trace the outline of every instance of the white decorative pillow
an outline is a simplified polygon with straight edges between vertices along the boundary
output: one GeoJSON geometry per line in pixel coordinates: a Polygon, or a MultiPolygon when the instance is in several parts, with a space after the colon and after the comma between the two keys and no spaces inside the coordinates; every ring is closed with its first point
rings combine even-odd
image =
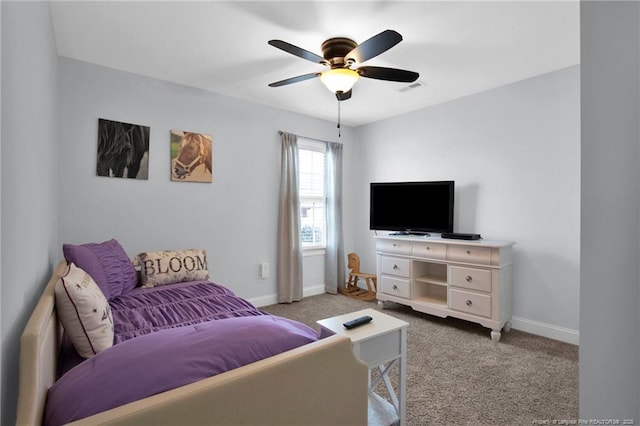
{"type": "Polygon", "coordinates": [[[55,300],[58,317],[67,334],[79,355],[85,358],[89,358],[113,345],[114,336],[113,319],[108,301],[92,277],[73,263],[69,263],[64,275],[60,277],[55,286],[55,300]]]}
{"type": "Polygon", "coordinates": [[[206,251],[199,249],[190,249],[179,251],[160,251],[140,253],[137,257],[138,263],[140,266],[140,275],[142,287],[148,288],[162,285],[182,282],[208,280],[209,278],[207,263],[206,251]]]}

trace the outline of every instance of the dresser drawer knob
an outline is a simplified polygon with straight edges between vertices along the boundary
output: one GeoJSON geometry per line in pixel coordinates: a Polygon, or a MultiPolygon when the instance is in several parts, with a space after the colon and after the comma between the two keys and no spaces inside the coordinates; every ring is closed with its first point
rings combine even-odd
{"type": "Polygon", "coordinates": [[[428,246],[427,245],[426,250],[430,250],[430,247],[428,246]]]}
{"type": "Polygon", "coordinates": [[[466,300],[466,305],[470,307],[471,305],[472,307],[472,301],[470,300],[466,300]]]}
{"type": "Polygon", "coordinates": [[[395,264],[394,263],[393,268],[394,270],[398,270],[400,268],[395,264]]]}
{"type": "Polygon", "coordinates": [[[473,278],[469,275],[466,276],[466,281],[470,283],[472,282],[473,278]]]}
{"type": "Polygon", "coordinates": [[[469,255],[471,255],[471,251],[470,250],[466,250],[466,253],[469,255]]]}
{"type": "Polygon", "coordinates": [[[397,290],[396,291],[398,290],[398,286],[394,284],[393,286],[393,290],[397,290]]]}

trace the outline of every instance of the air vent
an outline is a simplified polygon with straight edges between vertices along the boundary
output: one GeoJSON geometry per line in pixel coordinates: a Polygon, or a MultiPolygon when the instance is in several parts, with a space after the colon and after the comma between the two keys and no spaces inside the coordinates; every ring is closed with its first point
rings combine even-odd
{"type": "Polygon", "coordinates": [[[415,82],[410,84],[399,89],[397,90],[400,92],[405,92],[411,90],[416,89],[420,87],[428,85],[425,82],[421,81],[417,81],[415,82]]]}

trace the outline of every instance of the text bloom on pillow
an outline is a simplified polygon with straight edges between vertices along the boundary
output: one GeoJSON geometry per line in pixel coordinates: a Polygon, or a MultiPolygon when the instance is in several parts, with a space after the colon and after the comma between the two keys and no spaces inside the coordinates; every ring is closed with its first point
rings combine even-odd
{"type": "Polygon", "coordinates": [[[113,345],[114,331],[112,315],[108,301],[98,286],[89,274],[77,267],[73,263],[69,263],[64,275],[57,281],[54,289],[56,309],[60,321],[78,354],[85,358],[89,358],[113,345]]]}
{"type": "Polygon", "coordinates": [[[206,251],[199,249],[187,249],[189,250],[173,251],[168,250],[140,253],[138,257],[141,270],[140,269],[141,282],[143,287],[151,287],[182,282],[208,280],[209,276],[207,264],[206,251]]]}

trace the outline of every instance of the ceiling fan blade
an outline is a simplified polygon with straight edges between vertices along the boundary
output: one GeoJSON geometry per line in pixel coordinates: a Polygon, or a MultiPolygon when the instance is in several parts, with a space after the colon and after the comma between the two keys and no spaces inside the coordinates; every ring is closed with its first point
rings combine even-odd
{"type": "Polygon", "coordinates": [[[342,101],[350,99],[352,94],[352,89],[346,92],[339,91],[335,93],[335,95],[338,101],[342,101]]]}
{"type": "Polygon", "coordinates": [[[272,83],[269,84],[269,87],[278,87],[295,83],[307,80],[318,77],[322,73],[316,72],[318,73],[312,73],[301,75],[276,82],[272,83]]]}
{"type": "Polygon", "coordinates": [[[406,82],[408,83],[413,82],[419,78],[419,73],[400,69],[382,67],[368,66],[364,66],[355,70],[360,76],[368,78],[391,81],[398,82],[406,82]]]}
{"type": "Polygon", "coordinates": [[[316,54],[281,40],[271,40],[267,43],[286,52],[315,63],[325,64],[325,59],[322,57],[316,54]]]}
{"type": "Polygon", "coordinates": [[[393,30],[385,30],[360,44],[348,53],[345,57],[345,61],[354,61],[357,63],[362,63],[384,52],[399,43],[403,38],[399,33],[393,30]]]}

